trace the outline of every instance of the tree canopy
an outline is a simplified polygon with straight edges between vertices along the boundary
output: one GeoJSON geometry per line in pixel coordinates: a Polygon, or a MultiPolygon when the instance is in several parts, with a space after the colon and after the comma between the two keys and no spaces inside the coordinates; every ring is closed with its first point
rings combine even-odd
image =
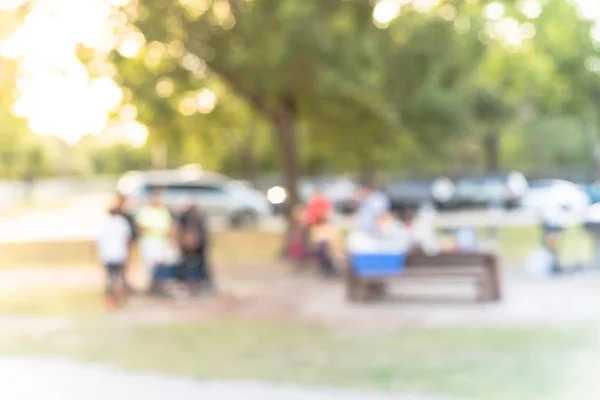
{"type": "MultiPolygon", "coordinates": [[[[138,165],[146,165],[152,153],[167,148],[167,166],[195,162],[213,170],[243,171],[247,179],[254,180],[260,171],[281,168],[292,199],[296,199],[295,183],[300,173],[402,171],[413,174],[450,173],[479,170],[520,169],[526,171],[556,167],[589,169],[594,162],[591,149],[598,144],[600,62],[595,22],[585,18],[576,4],[566,0],[524,1],[442,0],[433,2],[384,0],[323,0],[314,2],[295,0],[132,0],[122,7],[114,7],[111,16],[121,28],[121,45],[134,39],[142,44],[139,52],[123,51],[128,46],[117,46],[108,59],[116,68],[115,80],[125,91],[123,106],[135,107],[137,118],[151,131],[146,147],[140,151],[118,144],[103,152],[130,152],[138,165]]],[[[90,75],[103,75],[94,50],[81,46],[80,57],[88,63],[90,75]]],[[[119,169],[104,162],[94,162],[95,168],[119,169]]]]}

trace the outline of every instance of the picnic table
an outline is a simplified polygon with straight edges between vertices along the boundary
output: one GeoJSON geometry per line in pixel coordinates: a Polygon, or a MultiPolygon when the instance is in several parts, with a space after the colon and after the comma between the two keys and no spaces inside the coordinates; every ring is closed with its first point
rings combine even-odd
{"type": "Polygon", "coordinates": [[[347,272],[346,285],[346,291],[347,299],[352,302],[364,302],[374,297],[380,298],[385,294],[388,283],[393,280],[448,281],[465,281],[475,285],[476,291],[475,301],[480,302],[497,302],[501,300],[502,295],[498,256],[493,252],[464,252],[445,251],[432,255],[428,255],[418,252],[408,254],[405,259],[404,268],[399,268],[393,273],[388,269],[381,272],[373,271],[367,274],[357,272],[351,261],[347,272]]]}

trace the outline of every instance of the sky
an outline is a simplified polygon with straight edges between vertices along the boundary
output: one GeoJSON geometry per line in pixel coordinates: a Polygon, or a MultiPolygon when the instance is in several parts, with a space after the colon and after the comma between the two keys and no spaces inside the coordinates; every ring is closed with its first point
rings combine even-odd
{"type": "MultiPolygon", "coordinates": [[[[119,40],[119,24],[110,19],[111,7],[124,4],[124,0],[35,0],[35,5],[21,27],[15,34],[0,45],[0,56],[21,59],[21,75],[18,79],[16,99],[13,110],[16,115],[27,118],[31,131],[43,135],[56,135],[73,144],[86,134],[110,133],[135,145],[143,145],[148,131],[135,120],[136,112],[131,110],[131,106],[118,114],[123,102],[123,93],[111,76],[114,71],[107,64],[105,76],[90,77],[86,69],[76,56],[76,47],[81,44],[89,48],[97,49],[100,56],[116,47],[131,55],[135,55],[143,43],[133,44],[131,40],[119,40]],[[115,113],[119,116],[116,121],[109,121],[109,116],[115,113]]],[[[0,0],[0,8],[10,8],[20,5],[24,0],[0,0]]]]}
{"type": "MultiPolygon", "coordinates": [[[[499,2],[492,2],[484,8],[485,15],[489,22],[486,26],[486,33],[488,37],[499,40],[511,47],[518,47],[526,40],[535,36],[535,26],[531,23],[525,22],[521,23],[514,18],[506,17],[504,5],[499,2]]],[[[433,6],[439,5],[440,0],[379,0],[373,11],[373,21],[379,28],[386,28],[401,12],[403,6],[410,4],[419,11],[429,12],[433,6]]],[[[563,0],[571,1],[577,5],[580,11],[581,17],[585,19],[598,21],[597,28],[593,30],[592,34],[599,43],[600,41],[600,0],[563,0]]],[[[520,0],[519,5],[520,12],[528,19],[533,20],[541,14],[545,0],[520,0]]],[[[454,22],[457,29],[469,29],[468,21],[461,20],[456,10],[451,4],[447,4],[436,9],[441,17],[454,22]]]]}
{"type": "MultiPolygon", "coordinates": [[[[16,102],[13,108],[15,114],[28,119],[31,130],[42,135],[56,135],[73,144],[86,134],[107,133],[136,145],[143,145],[148,134],[147,129],[136,121],[136,109],[131,105],[123,105],[123,93],[113,80],[114,68],[102,61],[102,55],[115,48],[124,56],[134,57],[144,43],[144,38],[139,33],[127,30],[126,19],[123,15],[115,18],[113,7],[124,6],[130,0],[33,0],[34,6],[21,28],[9,39],[0,43],[0,56],[21,59],[22,72],[17,84],[16,102]],[[96,67],[104,76],[91,77],[76,55],[77,45],[95,49],[99,56],[96,67]],[[109,118],[114,113],[118,118],[109,118]]],[[[486,9],[486,16],[494,22],[493,28],[507,43],[516,45],[534,33],[529,26],[504,17],[504,8],[498,3],[492,3],[486,9]]],[[[403,5],[411,2],[416,7],[425,11],[436,4],[440,0],[380,0],[373,12],[374,23],[381,27],[387,26],[399,13],[403,5]]],[[[584,18],[600,20],[600,0],[575,0],[584,18]]],[[[541,10],[540,0],[522,0],[522,13],[528,17],[535,18],[541,10]]],[[[208,93],[199,93],[196,105],[209,111],[211,104],[206,107],[201,103],[215,103],[208,93]]],[[[27,0],[0,0],[0,9],[11,9],[19,6],[27,0]]],[[[452,19],[456,16],[452,9],[441,7],[442,17],[452,19]]]]}

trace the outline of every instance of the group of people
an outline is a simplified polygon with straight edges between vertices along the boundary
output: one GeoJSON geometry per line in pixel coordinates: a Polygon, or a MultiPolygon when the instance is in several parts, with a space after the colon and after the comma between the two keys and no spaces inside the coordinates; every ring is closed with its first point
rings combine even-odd
{"type": "MultiPolygon", "coordinates": [[[[287,257],[298,265],[304,265],[307,260],[312,259],[316,261],[321,273],[326,276],[334,276],[338,274],[339,269],[336,261],[342,259],[348,251],[340,233],[332,224],[333,204],[318,187],[308,202],[294,209],[284,252],[287,257]]],[[[398,242],[398,248],[403,248],[409,246],[418,246],[426,250],[435,250],[435,243],[432,244],[432,230],[430,221],[426,221],[420,215],[417,219],[412,213],[405,213],[397,216],[392,213],[389,199],[370,182],[364,182],[355,195],[356,205],[355,222],[350,237],[358,238],[364,244],[366,238],[381,242],[388,239],[398,242]]]]}
{"type": "MultiPolygon", "coordinates": [[[[206,217],[191,200],[179,210],[171,210],[162,203],[162,192],[156,191],[152,196],[151,201],[132,214],[128,208],[126,197],[118,194],[97,240],[97,254],[107,273],[106,299],[109,306],[115,306],[123,302],[131,289],[128,279],[128,271],[135,249],[138,248],[150,282],[149,289],[150,294],[189,295],[193,291],[212,292],[214,288],[208,257],[210,238],[206,217]],[[165,281],[176,282],[170,286],[174,291],[165,292],[165,281]]],[[[320,272],[327,277],[336,277],[339,271],[338,263],[346,254],[346,247],[341,234],[333,224],[334,205],[325,195],[321,189],[317,188],[308,202],[294,209],[288,229],[284,255],[301,267],[309,259],[316,260],[320,272]]],[[[364,183],[356,194],[357,208],[353,232],[363,233],[367,237],[378,239],[391,238],[398,241],[420,241],[418,233],[411,221],[399,219],[391,214],[389,200],[372,185],[364,183]]]]}
{"type": "Polygon", "coordinates": [[[315,188],[311,198],[305,205],[299,205],[294,208],[290,224],[288,226],[286,245],[284,255],[299,266],[304,265],[306,261],[312,258],[316,259],[321,273],[325,276],[331,277],[337,275],[336,258],[340,251],[341,243],[337,232],[331,223],[331,219],[333,211],[333,204],[324,194],[321,188],[315,188]]]}
{"type": "Polygon", "coordinates": [[[134,216],[128,209],[127,198],[119,194],[109,210],[109,214],[97,239],[97,251],[100,262],[105,266],[107,275],[106,290],[106,301],[109,308],[123,303],[131,289],[128,279],[128,270],[132,260],[134,249],[138,246],[150,282],[149,289],[151,294],[165,294],[163,282],[168,279],[178,282],[174,287],[179,295],[186,295],[197,289],[206,292],[213,291],[213,282],[208,261],[209,235],[206,218],[197,206],[191,201],[176,214],[162,203],[162,193],[156,190],[150,202],[139,209],[134,216]]]}

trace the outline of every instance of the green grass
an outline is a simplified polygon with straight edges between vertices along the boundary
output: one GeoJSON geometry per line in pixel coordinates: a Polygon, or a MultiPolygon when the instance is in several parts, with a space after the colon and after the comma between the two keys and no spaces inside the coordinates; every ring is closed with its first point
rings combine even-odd
{"type": "MultiPolygon", "coordinates": [[[[540,246],[541,232],[538,227],[505,227],[500,229],[499,240],[499,249],[505,267],[522,267],[528,254],[540,246]]],[[[590,238],[582,228],[578,227],[573,227],[566,231],[560,245],[560,254],[562,259],[568,263],[587,263],[592,257],[592,243],[590,238]]],[[[477,232],[483,240],[486,238],[486,231],[482,229],[477,232]]]]}
{"type": "Polygon", "coordinates": [[[410,391],[448,395],[477,400],[562,400],[568,384],[564,376],[566,371],[577,367],[577,357],[582,351],[594,348],[592,331],[588,327],[476,328],[407,328],[390,332],[346,326],[333,329],[302,322],[288,322],[272,319],[255,320],[214,318],[202,323],[149,324],[137,325],[121,317],[125,315],[102,313],[100,291],[72,290],[21,291],[0,296],[0,315],[27,316],[36,318],[66,316],[74,323],[70,327],[41,336],[35,331],[18,334],[0,331],[0,354],[59,357],[126,368],[132,370],[165,373],[203,379],[248,379],[350,388],[363,388],[386,391],[410,391]]]}
{"type": "Polygon", "coordinates": [[[583,331],[552,329],[409,329],[391,333],[339,331],[304,324],[267,321],[215,321],[199,324],[123,326],[107,320],[74,331],[51,334],[41,340],[22,336],[3,339],[0,343],[0,352],[34,355],[55,355],[138,370],[167,373],[203,379],[248,379],[341,387],[366,388],[388,391],[411,391],[442,394],[482,400],[511,400],[560,399],[565,385],[563,376],[574,356],[588,340],[583,331]]]}
{"type": "MultiPolygon", "coordinates": [[[[524,260],[530,252],[539,246],[541,235],[539,228],[535,227],[509,227],[502,229],[500,237],[501,241],[501,248],[503,260],[509,265],[523,265],[524,260]]],[[[561,256],[566,262],[586,262],[592,258],[592,242],[586,232],[581,227],[573,227],[566,231],[560,246],[561,256]]]]}

